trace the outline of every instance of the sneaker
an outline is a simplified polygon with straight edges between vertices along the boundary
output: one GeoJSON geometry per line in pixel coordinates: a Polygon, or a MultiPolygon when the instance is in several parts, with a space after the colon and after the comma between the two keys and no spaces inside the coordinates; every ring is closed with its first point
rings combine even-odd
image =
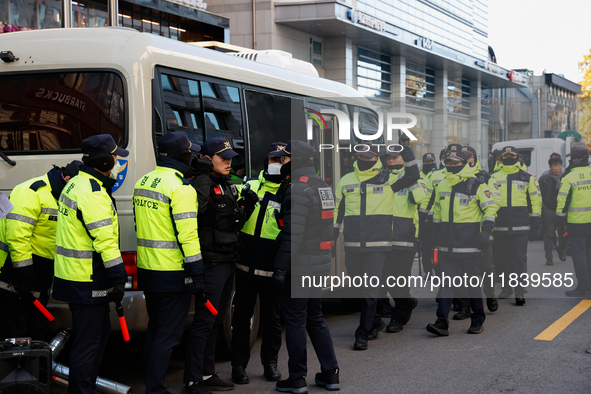
{"type": "Polygon", "coordinates": [[[460,311],[456,314],[453,317],[454,320],[463,320],[471,317],[471,314],[470,307],[462,307],[460,311]]]}
{"type": "Polygon", "coordinates": [[[264,366],[264,377],[265,377],[267,381],[279,381],[281,378],[281,374],[278,370],[277,365],[276,363],[272,363],[264,366]]]}
{"type": "Polygon", "coordinates": [[[183,388],[181,392],[181,394],[212,394],[210,390],[205,387],[202,382],[196,382],[191,385],[186,384],[183,388]]]}
{"type": "Polygon", "coordinates": [[[249,378],[243,366],[233,366],[232,369],[231,378],[234,383],[239,384],[248,384],[249,382],[249,378]]]}
{"type": "Polygon", "coordinates": [[[234,389],[234,384],[230,382],[227,382],[221,379],[215,374],[203,382],[204,386],[211,391],[229,391],[234,389]]]}
{"type": "Polygon", "coordinates": [[[339,369],[335,369],[329,371],[317,373],[315,376],[315,383],[319,386],[323,387],[330,391],[336,391],[340,390],[339,373],[339,369]]]}
{"type": "Polygon", "coordinates": [[[403,330],[403,324],[394,320],[391,320],[386,329],[387,332],[390,333],[397,333],[403,330]]]}
{"type": "Polygon", "coordinates": [[[473,323],[468,330],[468,333],[471,334],[479,334],[483,332],[483,326],[479,324],[475,324],[473,323]]]}
{"type": "Polygon", "coordinates": [[[448,336],[449,334],[448,328],[444,323],[440,322],[437,322],[433,324],[429,324],[426,326],[426,330],[431,333],[440,336],[448,336]]]}
{"type": "Polygon", "coordinates": [[[499,307],[498,300],[495,298],[487,298],[486,302],[487,304],[488,310],[491,312],[495,312],[497,309],[498,311],[498,305],[499,307]]]}
{"type": "Polygon", "coordinates": [[[304,377],[294,380],[288,379],[276,382],[276,390],[282,392],[286,392],[296,394],[304,394],[308,392],[306,381],[304,377]]]}
{"type": "Polygon", "coordinates": [[[510,297],[513,293],[513,289],[509,287],[507,287],[502,290],[498,297],[500,299],[506,299],[510,297]]]}
{"type": "Polygon", "coordinates": [[[368,333],[368,337],[367,340],[375,340],[378,338],[379,332],[379,331],[383,330],[386,326],[384,321],[382,320],[381,319],[378,325],[379,326],[376,326],[372,327],[368,333]]]}
{"type": "Polygon", "coordinates": [[[359,337],[356,337],[356,339],[354,345],[354,350],[367,350],[368,346],[367,343],[367,339],[359,337]]]}
{"type": "Polygon", "coordinates": [[[402,325],[406,325],[409,322],[412,315],[413,310],[415,309],[418,304],[418,300],[415,298],[411,297],[407,306],[405,313],[401,322],[402,325]]]}

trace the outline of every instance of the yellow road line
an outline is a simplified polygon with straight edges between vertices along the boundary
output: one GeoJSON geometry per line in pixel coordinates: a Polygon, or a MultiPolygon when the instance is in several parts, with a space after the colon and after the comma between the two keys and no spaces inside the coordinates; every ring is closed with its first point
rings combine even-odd
{"type": "Polygon", "coordinates": [[[591,307],[591,300],[582,300],[582,301],[556,321],[545,330],[533,339],[538,340],[551,341],[559,334],[565,329],[575,320],[587,310],[591,307]]]}

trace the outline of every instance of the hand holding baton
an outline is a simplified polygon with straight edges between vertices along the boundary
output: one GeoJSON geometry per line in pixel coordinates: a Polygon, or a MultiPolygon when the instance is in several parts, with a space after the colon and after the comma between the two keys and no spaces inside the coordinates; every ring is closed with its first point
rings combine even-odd
{"type": "Polygon", "coordinates": [[[126,322],[122,305],[119,301],[117,304],[116,302],[116,309],[119,320],[120,325],[124,340],[126,342],[130,341],[130,338],[126,322]]]}
{"type": "Polygon", "coordinates": [[[53,315],[46,309],[40,301],[31,294],[30,290],[15,286],[14,287],[20,298],[26,301],[32,302],[35,307],[42,313],[47,320],[51,322],[55,319],[53,315]]]}

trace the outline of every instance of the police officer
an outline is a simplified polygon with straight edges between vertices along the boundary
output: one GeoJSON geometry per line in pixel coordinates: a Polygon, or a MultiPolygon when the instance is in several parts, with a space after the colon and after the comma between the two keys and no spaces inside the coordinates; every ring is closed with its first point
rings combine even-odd
{"type": "Polygon", "coordinates": [[[433,250],[430,244],[430,225],[432,222],[432,214],[429,216],[429,201],[431,198],[433,191],[432,177],[437,168],[435,155],[432,153],[427,153],[423,155],[423,166],[420,173],[419,181],[425,184],[427,193],[426,197],[419,207],[419,237],[421,249],[421,257],[424,276],[433,269],[432,258],[433,260],[433,250]]]}
{"type": "MultiPolygon", "coordinates": [[[[409,139],[402,133],[398,143],[404,147],[400,154],[406,167],[404,174],[399,180],[397,176],[390,178],[388,170],[382,170],[382,163],[378,158],[378,145],[368,145],[368,151],[358,153],[358,159],[354,164],[354,172],[345,175],[340,181],[336,191],[336,213],[334,233],[336,239],[340,231],[340,226],[344,221],[344,244],[347,255],[346,264],[347,270],[355,275],[381,276],[386,255],[392,248],[392,218],[395,193],[415,184],[419,178],[419,172],[413,151],[408,147],[409,139]]],[[[362,288],[363,297],[360,323],[355,334],[354,350],[367,350],[367,341],[377,339],[379,331],[386,325],[376,312],[379,289],[371,286],[362,288]]]]}
{"type": "MultiPolygon", "coordinates": [[[[548,162],[550,169],[541,176],[539,181],[543,204],[542,209],[542,221],[544,236],[544,248],[546,260],[546,265],[553,265],[553,258],[552,254],[556,241],[556,225],[555,225],[557,201],[559,189],[561,184],[562,166],[562,161],[560,157],[551,157],[548,162]]],[[[566,261],[566,238],[563,233],[558,236],[559,241],[559,245],[556,250],[561,261],[566,261]]]]}
{"type": "MultiPolygon", "coordinates": [[[[416,238],[418,234],[419,219],[417,206],[427,198],[427,186],[420,180],[409,187],[399,191],[393,196],[393,212],[392,250],[386,254],[382,277],[410,277],[416,249],[416,238]]],[[[395,303],[391,316],[391,320],[386,329],[390,333],[400,332],[405,324],[410,320],[412,312],[418,303],[417,299],[410,297],[408,280],[405,286],[395,286],[389,290],[395,303]]],[[[400,152],[392,152],[385,153],[387,168],[390,173],[390,185],[404,177],[406,164],[400,152]]]]}
{"type": "Polygon", "coordinates": [[[264,368],[264,377],[270,381],[277,381],[282,377],[277,368],[278,354],[281,344],[280,301],[270,283],[277,252],[276,239],[281,231],[275,218],[280,206],[277,194],[282,178],[280,172],[281,166],[291,160],[285,151],[287,143],[275,142],[270,146],[263,169],[256,180],[250,181],[245,185],[257,194],[259,201],[255,206],[254,211],[242,229],[241,234],[245,248],[242,258],[236,265],[237,273],[235,283],[235,306],[232,318],[232,379],[234,383],[243,384],[249,383],[249,378],[245,370],[250,357],[250,324],[258,296],[260,303],[260,310],[263,327],[263,335],[261,349],[261,361],[264,368]]]}
{"type": "Polygon", "coordinates": [[[167,392],[165,384],[166,373],[172,350],[180,341],[184,330],[191,301],[190,288],[196,293],[196,303],[203,302],[203,265],[197,233],[197,203],[196,192],[185,177],[190,171],[192,152],[200,152],[200,147],[191,143],[184,132],[172,132],[163,136],[158,143],[158,156],[156,169],[142,177],[136,184],[134,190],[134,214],[137,232],[138,287],[144,291],[149,320],[144,347],[144,376],[147,394],[162,394],[167,392]]]}
{"type": "MultiPolygon", "coordinates": [[[[521,164],[518,160],[516,147],[507,146],[502,149],[501,156],[502,164],[497,172],[490,175],[499,187],[502,199],[501,206],[498,211],[494,231],[493,257],[497,273],[504,273],[504,279],[505,287],[499,296],[503,300],[513,294],[513,289],[508,286],[510,274],[520,275],[527,272],[527,245],[528,239],[535,240],[539,231],[541,216],[541,197],[534,177],[521,169],[521,164]]],[[[524,290],[519,280],[515,290],[516,305],[520,306],[525,305],[524,290]]]]}
{"type": "Polygon", "coordinates": [[[591,296],[591,171],[589,167],[589,152],[585,146],[576,145],[571,148],[569,165],[571,169],[569,173],[563,177],[558,196],[556,215],[557,226],[562,234],[567,231],[569,235],[573,262],[577,279],[577,287],[564,293],[570,297],[591,296]]]}
{"type": "Polygon", "coordinates": [[[238,240],[238,233],[252,212],[258,199],[257,195],[249,189],[242,200],[242,205],[237,204],[238,191],[235,185],[229,183],[232,158],[238,156],[226,138],[212,138],[205,142],[201,150],[204,155],[193,167],[197,174],[193,183],[198,195],[198,232],[204,267],[204,292],[206,297],[217,310],[219,315],[213,316],[201,302],[196,302],[194,319],[189,329],[187,353],[184,376],[185,386],[183,390],[184,394],[206,393],[210,390],[232,390],[235,384],[222,380],[215,372],[215,349],[218,330],[221,326],[229,303],[234,279],[235,264],[239,261],[238,240]],[[205,375],[210,377],[204,380],[205,375]]]}
{"type": "Polygon", "coordinates": [[[334,212],[334,196],[330,187],[315,173],[313,161],[314,149],[303,141],[290,141],[285,149],[291,156],[291,161],[281,167],[285,187],[280,190],[281,200],[281,210],[278,216],[282,230],[279,237],[280,246],[275,263],[275,271],[272,278],[275,287],[281,288],[281,307],[286,327],[286,345],[289,357],[288,365],[289,371],[289,378],[276,383],[276,390],[282,392],[307,393],[306,375],[307,371],[306,330],[311,341],[321,366],[321,371],[315,375],[315,384],[330,390],[340,390],[339,368],[329,330],[322,313],[322,289],[311,289],[300,287],[302,275],[322,276],[330,274],[332,239],[331,231],[334,212]]]}
{"type": "Polygon", "coordinates": [[[110,188],[115,184],[117,175],[114,170],[117,156],[127,157],[129,152],[117,146],[112,137],[106,133],[89,137],[82,141],[83,163],[78,174],[70,180],[60,196],[59,201],[55,254],[55,275],[52,295],[56,300],[68,302],[72,314],[73,338],[70,359],[69,393],[94,393],[96,389],[96,378],[111,329],[109,314],[109,302],[120,303],[124,295],[124,286],[127,276],[119,248],[119,234],[118,217],[110,188]]]}
{"type": "MultiPolygon", "coordinates": [[[[461,149],[469,155],[468,164],[473,170],[476,177],[481,183],[487,184],[489,190],[492,194],[492,197],[495,202],[496,212],[500,207],[502,200],[499,188],[495,181],[481,166],[476,150],[470,146],[463,146],[461,149]]],[[[480,273],[487,275],[492,273],[494,275],[495,270],[492,253],[492,248],[487,248],[482,251],[482,255],[480,260],[479,269],[480,273]]],[[[482,285],[483,291],[487,300],[487,307],[490,312],[495,312],[498,308],[498,302],[494,290],[494,283],[488,281],[482,285]]],[[[462,310],[454,316],[454,320],[463,317],[470,317],[469,312],[469,304],[468,300],[460,300],[461,307],[468,307],[466,316],[466,309],[462,310]]]]}
{"type": "Polygon", "coordinates": [[[4,242],[11,256],[0,270],[0,301],[3,319],[0,329],[0,338],[19,337],[30,337],[36,340],[43,340],[47,320],[32,303],[37,298],[44,306],[48,303],[49,292],[53,279],[58,200],[63,188],[72,176],[77,175],[80,161],[73,161],[65,167],[54,167],[43,176],[33,178],[16,186],[9,197],[15,208],[3,219],[5,230],[4,242]]]}
{"type": "MultiPolygon", "coordinates": [[[[447,276],[451,278],[467,275],[478,276],[478,267],[481,251],[489,247],[496,209],[492,194],[487,185],[473,175],[473,170],[467,163],[469,155],[460,148],[450,150],[446,158],[446,179],[439,184],[435,198],[433,224],[433,243],[438,246],[440,267],[443,277],[447,276]]],[[[427,331],[439,336],[447,336],[449,324],[448,317],[454,292],[451,283],[444,280],[440,294],[437,311],[437,322],[426,326],[427,331]]],[[[465,283],[463,287],[468,291],[472,310],[471,323],[468,333],[477,334],[482,333],[485,316],[480,287],[465,283]]]]}

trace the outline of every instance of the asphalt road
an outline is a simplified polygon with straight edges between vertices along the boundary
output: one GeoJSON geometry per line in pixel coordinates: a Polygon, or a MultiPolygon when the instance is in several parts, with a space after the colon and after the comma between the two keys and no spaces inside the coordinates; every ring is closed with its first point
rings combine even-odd
{"type": "MultiPolygon", "coordinates": [[[[536,337],[583,300],[559,297],[565,289],[542,292],[531,288],[526,296],[527,304],[523,307],[517,307],[513,299],[501,300],[498,312],[487,314],[484,333],[477,335],[468,335],[469,320],[451,321],[449,337],[435,337],[425,330],[425,324],[435,322],[436,302],[432,299],[421,299],[410,321],[400,333],[390,334],[383,331],[377,341],[370,341],[368,351],[353,351],[354,333],[360,314],[346,312],[338,300],[324,300],[325,317],[330,328],[340,366],[341,392],[346,393],[549,393],[591,393],[591,355],[584,352],[591,343],[591,311],[584,312],[572,322],[562,324],[563,330],[552,340],[535,340],[536,337]]],[[[116,336],[111,339],[99,376],[130,385],[135,393],[144,391],[141,369],[142,361],[142,338],[137,336],[129,343],[124,343],[116,336]]],[[[236,387],[234,393],[274,393],[274,383],[264,380],[258,355],[260,348],[260,337],[253,350],[250,364],[247,370],[251,379],[251,384],[236,387]]],[[[542,241],[530,244],[528,256],[529,272],[572,272],[572,261],[570,257],[562,264],[555,256],[555,265],[549,268],[544,265],[542,241]]],[[[179,393],[183,386],[184,342],[174,351],[168,372],[167,384],[171,393],[179,393]]],[[[314,385],[314,375],[320,368],[310,343],[308,349],[309,368],[308,385],[310,393],[326,391],[314,385]]],[[[231,364],[227,361],[217,363],[218,376],[230,380],[231,364]]],[[[279,368],[283,376],[287,376],[287,353],[283,345],[279,358],[279,368]]],[[[56,387],[56,394],[66,390],[56,387]]]]}

